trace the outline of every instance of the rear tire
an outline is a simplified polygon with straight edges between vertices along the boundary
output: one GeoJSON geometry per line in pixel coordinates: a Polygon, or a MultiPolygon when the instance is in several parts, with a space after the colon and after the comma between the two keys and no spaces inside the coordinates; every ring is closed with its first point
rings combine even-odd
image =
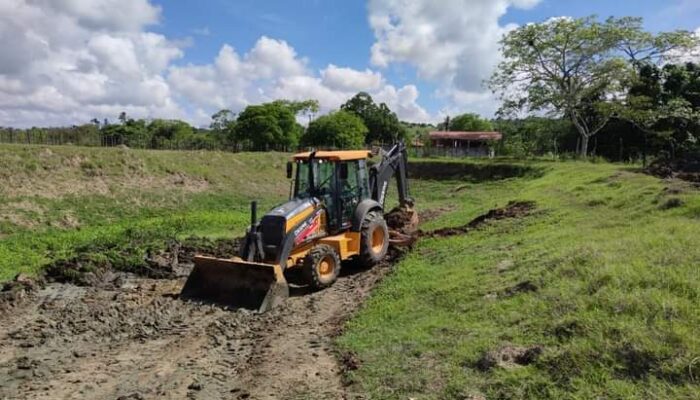
{"type": "Polygon", "coordinates": [[[303,266],[303,270],[306,281],[314,288],[319,289],[331,286],[337,279],[340,272],[341,264],[340,258],[333,247],[325,244],[319,244],[311,249],[304,259],[303,266]]]}
{"type": "Polygon", "coordinates": [[[368,212],[363,221],[361,227],[360,256],[359,257],[361,264],[366,267],[370,267],[382,261],[386,255],[389,243],[389,238],[388,227],[381,211],[376,210],[368,212]]]}

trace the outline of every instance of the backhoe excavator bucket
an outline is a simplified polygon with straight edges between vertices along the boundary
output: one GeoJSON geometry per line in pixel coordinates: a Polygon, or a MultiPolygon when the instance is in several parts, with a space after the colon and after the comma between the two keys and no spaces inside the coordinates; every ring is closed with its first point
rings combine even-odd
{"type": "Polygon", "coordinates": [[[238,308],[244,308],[256,310],[263,313],[285,301],[289,296],[289,288],[279,265],[251,262],[245,261],[237,257],[230,259],[225,259],[202,256],[197,256],[193,259],[195,265],[180,294],[182,298],[216,303],[238,308]]]}

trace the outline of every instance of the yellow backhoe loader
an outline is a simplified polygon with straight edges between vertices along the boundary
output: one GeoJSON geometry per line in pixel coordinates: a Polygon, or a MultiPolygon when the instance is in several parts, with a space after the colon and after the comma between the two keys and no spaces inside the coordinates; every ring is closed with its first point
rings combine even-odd
{"type": "Polygon", "coordinates": [[[220,303],[232,306],[249,308],[264,312],[284,301],[289,295],[289,287],[285,275],[286,270],[300,267],[307,283],[314,288],[320,289],[332,285],[338,277],[343,260],[356,259],[365,266],[371,266],[384,259],[389,245],[389,231],[384,216],[384,203],[390,179],[396,177],[400,206],[410,217],[413,224],[417,224],[417,215],[413,210],[413,201],[409,195],[407,176],[407,155],[404,143],[399,143],[382,152],[382,160],[371,166],[367,165],[371,152],[364,150],[342,151],[318,151],[296,154],[287,165],[287,177],[293,180],[293,189],[289,201],[272,209],[258,221],[255,201],[251,205],[251,225],[248,229],[238,257],[227,259],[199,256],[194,257],[195,265],[182,290],[181,297],[220,303]]]}

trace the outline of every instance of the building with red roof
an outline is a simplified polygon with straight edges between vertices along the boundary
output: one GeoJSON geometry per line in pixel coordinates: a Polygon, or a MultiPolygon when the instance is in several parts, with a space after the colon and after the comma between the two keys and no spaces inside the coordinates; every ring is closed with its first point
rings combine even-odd
{"type": "Polygon", "coordinates": [[[493,157],[494,153],[493,144],[503,138],[501,132],[477,132],[455,131],[434,131],[429,133],[429,137],[432,147],[437,150],[442,149],[447,155],[460,156],[488,156],[493,157]]]}

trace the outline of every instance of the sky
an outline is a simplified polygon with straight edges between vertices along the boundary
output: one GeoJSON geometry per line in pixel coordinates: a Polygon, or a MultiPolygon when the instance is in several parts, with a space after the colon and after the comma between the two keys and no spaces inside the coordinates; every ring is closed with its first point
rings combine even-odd
{"type": "Polygon", "coordinates": [[[491,118],[500,104],[483,85],[499,61],[498,41],[504,33],[520,25],[560,16],[640,16],[650,32],[683,29],[700,32],[700,0],[367,0],[207,0],[0,0],[0,126],[22,127],[85,124],[94,118],[115,120],[122,111],[135,118],[179,118],[201,127],[209,124],[211,115],[224,107],[237,113],[247,106],[281,98],[294,100],[317,99],[323,113],[331,111],[361,90],[370,93],[377,102],[385,102],[403,121],[433,122],[464,112],[475,112],[491,118]]]}

